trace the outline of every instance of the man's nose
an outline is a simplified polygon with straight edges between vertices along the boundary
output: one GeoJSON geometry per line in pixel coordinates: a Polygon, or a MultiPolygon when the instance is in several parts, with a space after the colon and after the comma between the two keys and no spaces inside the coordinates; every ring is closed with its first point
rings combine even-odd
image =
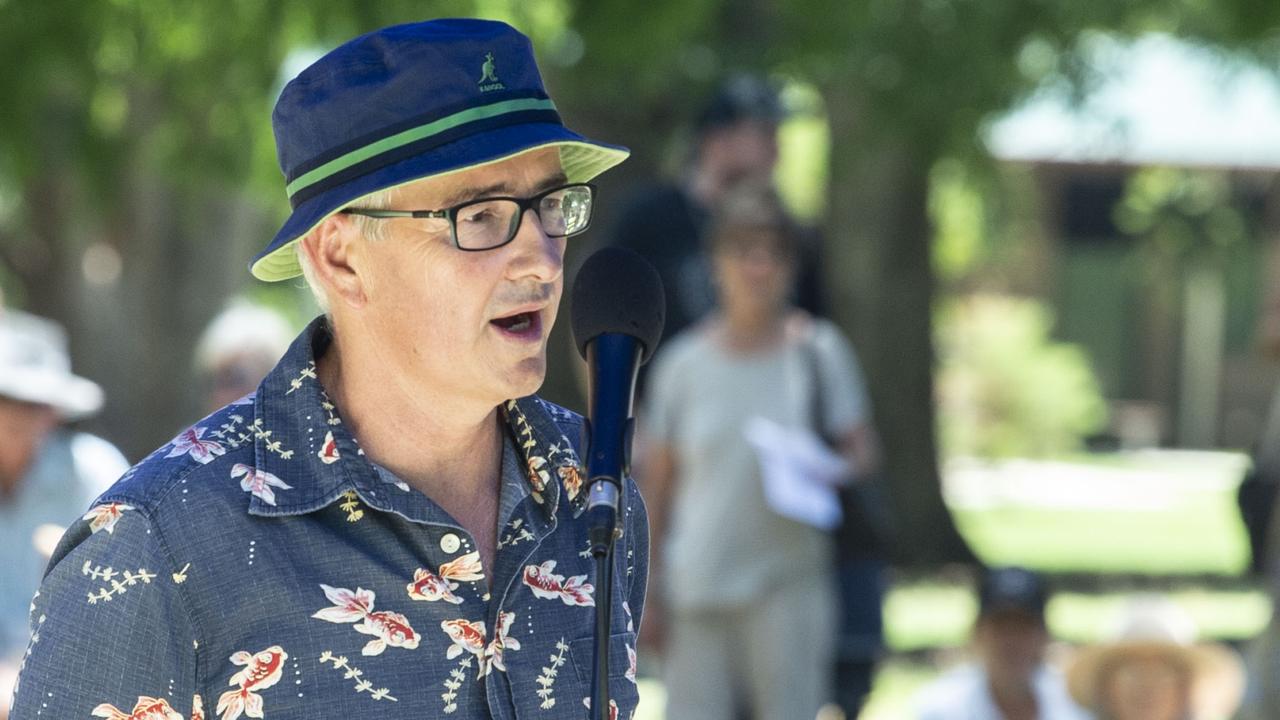
{"type": "Polygon", "coordinates": [[[512,243],[516,250],[516,256],[512,264],[512,272],[519,276],[532,275],[542,282],[550,282],[559,278],[563,270],[563,261],[565,238],[552,238],[543,230],[540,218],[533,208],[527,208],[521,217],[516,236],[512,243]]]}

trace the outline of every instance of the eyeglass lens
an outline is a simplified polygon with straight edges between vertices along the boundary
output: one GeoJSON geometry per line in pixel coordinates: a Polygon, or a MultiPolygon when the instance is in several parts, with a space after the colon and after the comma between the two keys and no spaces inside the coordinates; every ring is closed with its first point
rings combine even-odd
{"type": "MultiPolygon", "coordinates": [[[[471,250],[487,249],[503,245],[514,237],[521,221],[522,210],[519,201],[504,199],[487,199],[461,206],[456,211],[454,219],[456,238],[459,247],[471,250]]],[[[585,186],[573,186],[556,190],[540,198],[533,207],[543,230],[549,237],[563,237],[580,232],[586,228],[591,217],[592,197],[590,188],[585,186]]]]}

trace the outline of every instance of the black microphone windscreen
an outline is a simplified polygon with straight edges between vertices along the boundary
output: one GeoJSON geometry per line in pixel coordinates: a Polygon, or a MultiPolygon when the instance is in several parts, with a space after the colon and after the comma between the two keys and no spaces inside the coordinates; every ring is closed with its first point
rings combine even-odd
{"type": "Polygon", "coordinates": [[[638,253],[621,247],[606,247],[589,256],[577,274],[571,293],[570,304],[571,323],[575,342],[581,354],[586,358],[586,346],[592,340],[605,333],[625,334],[637,338],[644,348],[641,362],[647,362],[660,340],[665,319],[665,297],[661,279],[655,268],[638,253]]]}

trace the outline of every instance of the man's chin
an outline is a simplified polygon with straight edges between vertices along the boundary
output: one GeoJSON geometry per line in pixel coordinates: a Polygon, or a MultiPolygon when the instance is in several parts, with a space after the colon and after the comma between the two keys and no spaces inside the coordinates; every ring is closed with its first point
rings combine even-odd
{"type": "Polygon", "coordinates": [[[545,381],[547,364],[544,356],[522,360],[510,369],[504,383],[506,390],[505,399],[511,399],[523,397],[534,394],[541,388],[545,381]]]}

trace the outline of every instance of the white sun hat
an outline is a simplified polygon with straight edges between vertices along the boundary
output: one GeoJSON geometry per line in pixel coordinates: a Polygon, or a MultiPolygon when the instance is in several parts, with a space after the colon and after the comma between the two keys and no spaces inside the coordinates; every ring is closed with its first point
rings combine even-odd
{"type": "Polygon", "coordinates": [[[65,331],[54,322],[12,309],[0,310],[0,396],[24,402],[52,406],[63,420],[73,420],[90,416],[102,408],[103,392],[100,386],[90,380],[74,375],[71,371],[65,331]]]}

